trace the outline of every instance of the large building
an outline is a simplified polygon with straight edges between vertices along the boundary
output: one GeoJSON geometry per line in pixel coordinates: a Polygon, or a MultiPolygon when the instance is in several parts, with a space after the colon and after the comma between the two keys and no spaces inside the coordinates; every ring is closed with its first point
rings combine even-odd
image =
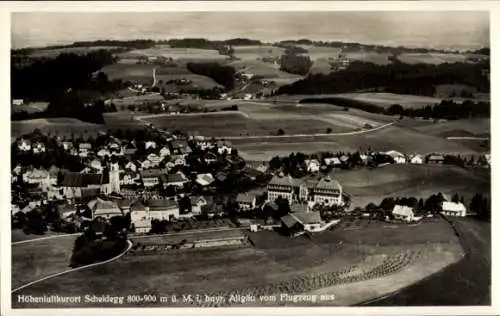
{"type": "Polygon", "coordinates": [[[291,205],[295,202],[312,202],[312,204],[319,204],[332,206],[335,205],[343,205],[343,191],[341,186],[338,181],[326,177],[319,180],[309,180],[305,181],[280,174],[273,177],[267,186],[268,192],[267,201],[274,201],[279,197],[286,199],[291,205]]]}

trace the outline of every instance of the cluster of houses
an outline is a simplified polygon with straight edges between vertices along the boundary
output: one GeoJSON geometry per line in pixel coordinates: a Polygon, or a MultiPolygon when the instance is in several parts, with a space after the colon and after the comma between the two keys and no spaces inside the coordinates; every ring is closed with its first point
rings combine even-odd
{"type": "MultiPolygon", "coordinates": [[[[415,214],[415,210],[411,207],[403,205],[395,205],[393,209],[392,214],[396,220],[400,220],[406,222],[417,222],[424,218],[424,216],[419,216],[415,214]]],[[[446,216],[464,217],[468,214],[465,206],[462,202],[443,201],[440,206],[440,213],[446,216]]]]}

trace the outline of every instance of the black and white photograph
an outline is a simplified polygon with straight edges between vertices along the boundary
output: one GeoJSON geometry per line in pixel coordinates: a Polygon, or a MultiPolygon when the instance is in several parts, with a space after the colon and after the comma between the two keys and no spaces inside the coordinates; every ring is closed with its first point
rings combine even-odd
{"type": "Polygon", "coordinates": [[[490,22],[494,19],[489,10],[453,10],[452,1],[446,10],[312,10],[314,4],[289,12],[276,1],[273,12],[236,8],[231,11],[215,9],[183,10],[183,5],[143,12],[139,2],[135,11],[59,9],[10,11],[10,33],[9,75],[10,129],[10,161],[2,161],[10,181],[10,202],[5,201],[3,242],[9,250],[10,269],[1,271],[10,283],[3,291],[13,312],[25,310],[102,308],[103,312],[117,308],[173,308],[179,313],[188,308],[225,308],[404,307],[492,306],[492,219],[490,22]]]}

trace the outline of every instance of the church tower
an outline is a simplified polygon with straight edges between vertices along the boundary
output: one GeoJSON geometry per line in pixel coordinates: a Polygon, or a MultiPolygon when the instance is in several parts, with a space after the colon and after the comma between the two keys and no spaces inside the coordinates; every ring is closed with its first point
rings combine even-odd
{"type": "Polygon", "coordinates": [[[109,175],[111,191],[112,192],[120,193],[120,183],[119,168],[119,164],[115,162],[110,164],[110,168],[109,175]]]}

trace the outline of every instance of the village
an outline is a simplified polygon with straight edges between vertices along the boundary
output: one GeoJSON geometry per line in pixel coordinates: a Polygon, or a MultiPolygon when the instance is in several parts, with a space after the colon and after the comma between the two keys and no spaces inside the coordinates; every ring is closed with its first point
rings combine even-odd
{"type": "MultiPolygon", "coordinates": [[[[91,227],[102,232],[114,217],[128,218],[125,230],[134,234],[164,233],[168,231],[202,227],[216,227],[228,224],[246,227],[252,231],[284,227],[287,234],[292,236],[331,229],[345,217],[359,216],[414,223],[439,213],[449,216],[465,216],[469,214],[463,200],[442,195],[438,204],[431,209],[423,209],[423,202],[412,198],[410,203],[391,205],[391,209],[378,214],[371,210],[351,207],[351,197],[332,176],[331,170],[355,168],[382,168],[390,164],[432,164],[436,165],[464,163],[462,158],[440,153],[425,156],[404,154],[393,150],[385,152],[327,153],[320,155],[292,154],[285,164],[278,156],[269,161],[244,161],[238,154],[237,148],[227,141],[162,131],[149,124],[150,133],[98,133],[82,135],[43,135],[40,130],[16,139],[12,145],[13,164],[12,175],[12,226],[37,234],[43,234],[47,229],[62,232],[79,232],[91,227]]],[[[485,155],[475,159],[465,159],[467,165],[489,167],[490,155],[485,155]]]]}

